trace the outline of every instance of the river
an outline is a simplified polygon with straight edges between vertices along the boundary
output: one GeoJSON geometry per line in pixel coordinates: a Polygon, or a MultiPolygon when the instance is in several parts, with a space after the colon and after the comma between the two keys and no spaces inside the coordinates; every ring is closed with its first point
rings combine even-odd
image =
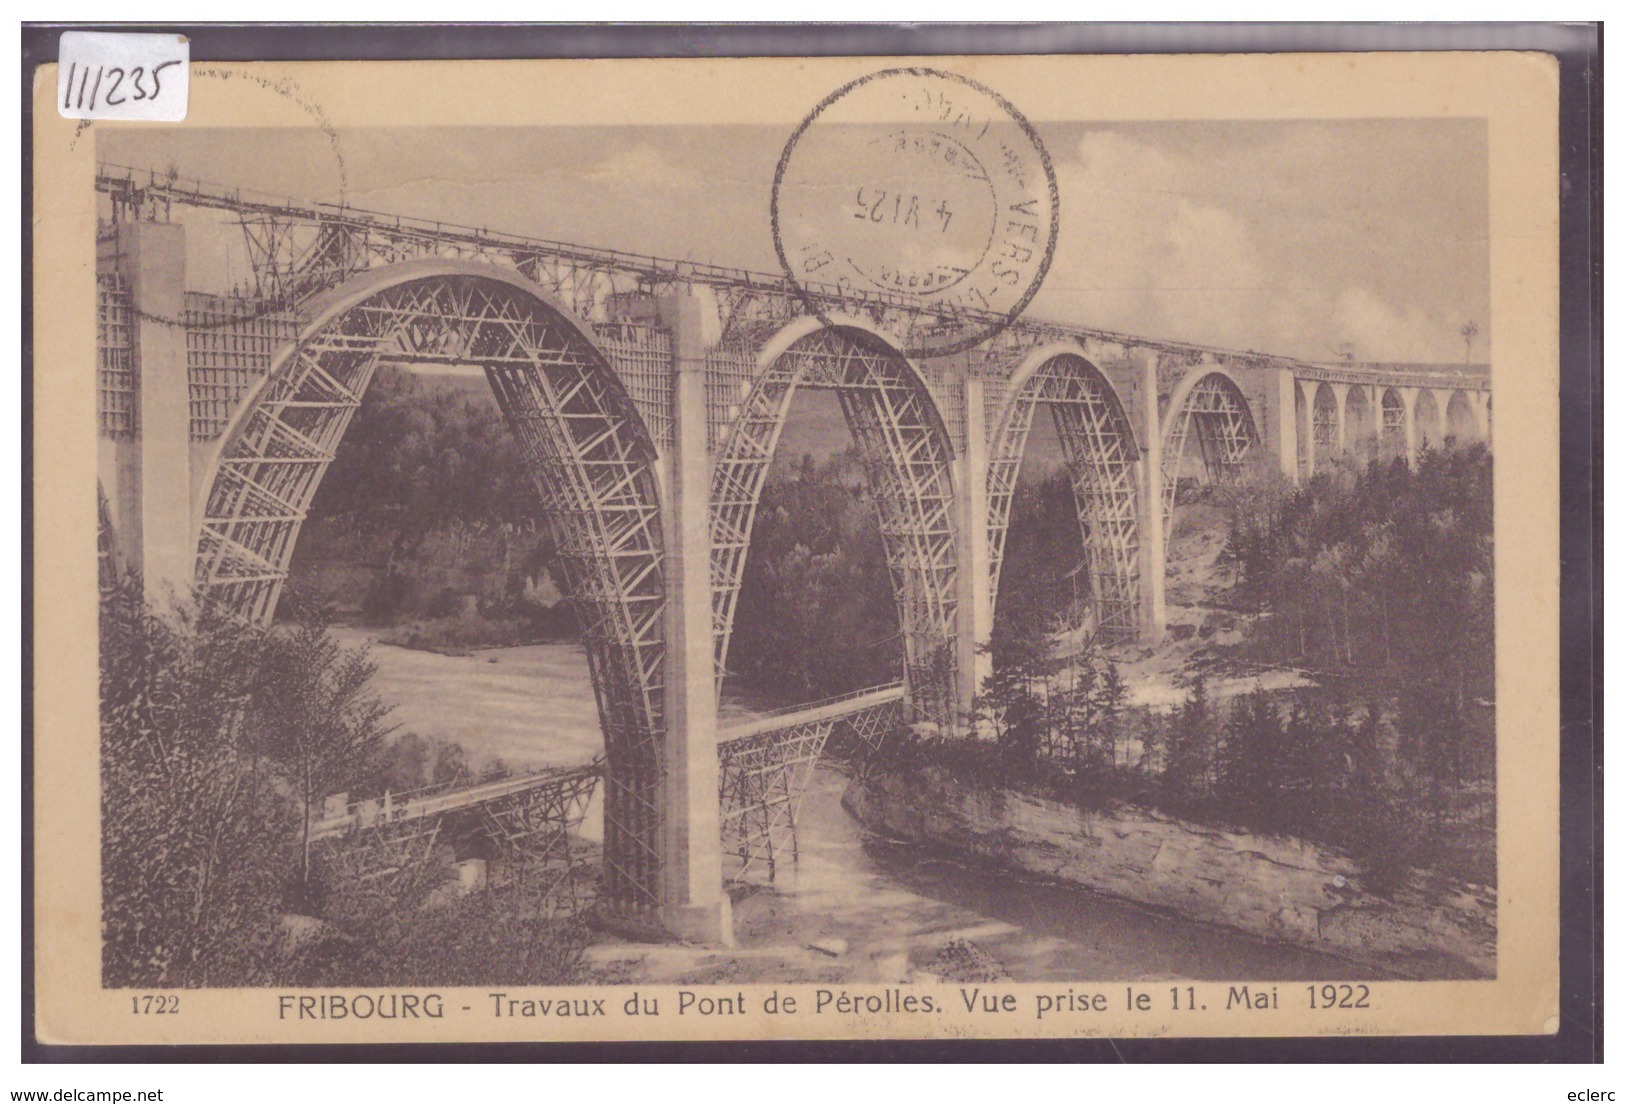
{"type": "MultiPolygon", "coordinates": [[[[799,812],[799,860],[781,865],[775,884],[745,896],[735,906],[741,946],[825,944],[839,947],[843,980],[903,980],[948,944],[971,944],[1014,980],[1227,980],[1350,979],[1380,976],[1357,965],[1183,919],[1110,897],[959,861],[931,849],[873,838],[840,807],[846,779],[833,768],[818,768],[799,812]]],[[[335,631],[346,644],[370,643],[378,669],[373,688],[394,707],[393,722],[426,738],[460,742],[475,765],[496,756],[515,769],[586,762],[602,749],[585,656],[575,645],[545,645],[483,650],[463,657],[382,645],[362,629],[335,631]]],[[[727,697],[721,709],[724,723],[753,715],[743,702],[727,697]]],[[[582,830],[587,838],[601,839],[601,810],[594,805],[582,830]]]]}

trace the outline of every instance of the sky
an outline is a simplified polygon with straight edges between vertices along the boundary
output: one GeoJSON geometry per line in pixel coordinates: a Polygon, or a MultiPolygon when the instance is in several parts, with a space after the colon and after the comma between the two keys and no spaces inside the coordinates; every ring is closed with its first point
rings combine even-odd
{"type": "MultiPolygon", "coordinates": [[[[1104,329],[1306,358],[1459,363],[1467,353],[1459,330],[1470,319],[1480,327],[1471,359],[1489,359],[1487,129],[1480,119],[1262,122],[1043,123],[1038,130],[1054,164],[1061,201],[1057,254],[1028,314],[1104,329]]],[[[345,200],[356,206],[630,251],[777,272],[769,218],[771,184],[788,128],[753,126],[623,127],[341,129],[333,141],[315,130],[108,130],[97,136],[102,159],[303,199],[345,200]]],[[[246,273],[246,253],[235,232],[198,229],[189,252],[198,287],[225,286],[246,273]]]]}

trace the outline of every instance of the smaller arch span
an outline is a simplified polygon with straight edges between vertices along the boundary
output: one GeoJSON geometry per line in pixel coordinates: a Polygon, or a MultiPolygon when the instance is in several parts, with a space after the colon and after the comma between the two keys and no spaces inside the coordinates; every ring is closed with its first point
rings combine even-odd
{"type": "Polygon", "coordinates": [[[1478,439],[1480,435],[1478,418],[1472,402],[1463,390],[1456,390],[1451,393],[1445,412],[1447,438],[1453,438],[1456,444],[1461,445],[1478,439]]]}
{"type": "Polygon", "coordinates": [[[1332,384],[1321,380],[1315,387],[1310,413],[1312,429],[1311,474],[1328,470],[1341,445],[1343,437],[1343,407],[1332,384]]]}
{"type": "Polygon", "coordinates": [[[1381,393],[1380,406],[1378,457],[1385,462],[1408,456],[1410,431],[1406,405],[1400,392],[1392,387],[1385,387],[1381,393]]]}
{"type": "Polygon", "coordinates": [[[1039,405],[1049,405],[1070,474],[1080,525],[1097,633],[1107,640],[1130,640],[1139,632],[1140,594],[1137,464],[1142,454],[1133,425],[1111,381],[1076,342],[1055,342],[1033,349],[1013,374],[1005,409],[988,451],[989,589],[995,608],[1012,501],[1034,414],[1039,405]]]}
{"type": "Polygon", "coordinates": [[[1190,437],[1195,436],[1204,473],[1209,483],[1229,482],[1239,478],[1251,452],[1260,440],[1250,405],[1238,380],[1224,367],[1204,365],[1192,370],[1175,386],[1162,422],[1162,502],[1165,536],[1172,537],[1178,482],[1182,474],[1190,437]]]}
{"type": "Polygon", "coordinates": [[[1348,386],[1344,399],[1344,449],[1358,467],[1363,467],[1373,456],[1379,433],[1378,411],[1374,407],[1368,387],[1360,384],[1353,384],[1348,386]]]}
{"type": "Polygon", "coordinates": [[[1444,445],[1444,434],[1440,408],[1432,390],[1424,387],[1417,391],[1412,408],[1412,415],[1416,423],[1416,440],[1418,449],[1428,448],[1437,449],[1444,445]]]}
{"type": "Polygon", "coordinates": [[[864,464],[877,509],[904,646],[905,681],[912,704],[927,717],[951,724],[956,703],[957,663],[953,646],[958,628],[958,569],[952,441],[924,375],[889,336],[855,316],[831,315],[826,318],[802,317],[786,325],[764,344],[757,358],[758,371],[737,415],[722,437],[713,469],[710,518],[713,633],[719,691],[723,678],[757,505],[797,390],[806,386],[835,391],[864,464]]]}

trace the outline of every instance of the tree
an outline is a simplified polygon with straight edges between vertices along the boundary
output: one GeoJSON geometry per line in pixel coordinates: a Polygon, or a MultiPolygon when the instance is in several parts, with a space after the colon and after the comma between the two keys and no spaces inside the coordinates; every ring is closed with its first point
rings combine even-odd
{"type": "Polygon", "coordinates": [[[103,982],[109,986],[245,985],[265,982],[277,948],[281,885],[291,860],[292,812],[243,736],[259,705],[251,691],[265,645],[264,633],[207,610],[187,609],[162,617],[144,605],[139,579],[127,578],[103,597],[100,639],[103,982]]]}
{"type": "Polygon", "coordinates": [[[511,546],[516,532],[538,537],[542,512],[522,450],[481,379],[440,378],[431,382],[405,369],[380,367],[312,502],[306,537],[296,546],[292,568],[295,579],[336,551],[352,564],[360,557],[376,571],[360,601],[366,618],[386,625],[417,606],[420,585],[440,569],[442,578],[459,579],[466,554],[484,539],[501,546],[505,577],[500,592],[522,593],[523,582],[509,574],[517,558],[511,546]],[[436,562],[429,553],[443,548],[450,553],[436,562]],[[445,539],[429,545],[431,536],[445,539]]]}
{"type": "Polygon", "coordinates": [[[1031,778],[1037,765],[1042,735],[1045,729],[1044,704],[1033,692],[1032,681],[1025,669],[1006,665],[995,669],[975,700],[974,715],[992,729],[1001,768],[1008,778],[1031,778]]]}
{"type": "Polygon", "coordinates": [[[1464,323],[1459,332],[1465,342],[1466,350],[1464,364],[1470,364],[1473,344],[1480,332],[1479,327],[1475,320],[1469,319],[1464,323]]]}
{"type": "Polygon", "coordinates": [[[389,709],[368,689],[376,667],[363,648],[345,649],[320,625],[311,625],[289,632],[268,634],[255,691],[261,706],[257,719],[256,745],[283,770],[292,785],[302,818],[299,884],[307,894],[311,887],[311,831],[318,805],[328,794],[344,791],[373,775],[385,736],[392,730],[385,722],[389,709]]]}
{"type": "Polygon", "coordinates": [[[1349,790],[1356,800],[1372,803],[1382,800],[1389,778],[1388,760],[1382,734],[1382,711],[1380,705],[1374,702],[1367,706],[1363,720],[1352,728],[1349,756],[1349,790]]]}
{"type": "Polygon", "coordinates": [[[1126,705],[1127,689],[1116,667],[1092,641],[1068,658],[1050,684],[1048,719],[1052,742],[1061,753],[1061,759],[1090,787],[1108,781],[1116,767],[1119,740],[1122,734],[1122,715],[1126,705]]]}
{"type": "Polygon", "coordinates": [[[1091,773],[1093,768],[1094,710],[1090,695],[1094,680],[1094,672],[1075,655],[1070,661],[1061,664],[1044,697],[1042,746],[1047,757],[1069,770],[1082,774],[1091,773]]]}
{"type": "Polygon", "coordinates": [[[406,731],[387,744],[376,759],[373,777],[366,783],[364,790],[366,797],[386,793],[400,794],[421,789],[430,781],[429,772],[431,744],[414,731],[406,731]]]}
{"type": "Polygon", "coordinates": [[[458,784],[468,779],[470,771],[465,750],[460,743],[446,743],[439,746],[436,753],[430,778],[430,783],[437,786],[458,784]]]}
{"type": "Polygon", "coordinates": [[[1464,776],[1465,720],[1456,707],[1447,688],[1419,682],[1407,688],[1400,698],[1398,723],[1401,766],[1409,782],[1412,794],[1419,799],[1437,826],[1447,815],[1450,793],[1460,788],[1464,776]]]}
{"type": "Polygon", "coordinates": [[[1186,700],[1174,715],[1168,728],[1166,763],[1163,776],[1163,787],[1174,806],[1187,808],[1200,802],[1209,793],[1214,750],[1213,717],[1204,677],[1198,673],[1188,688],[1186,700]]]}
{"type": "Polygon", "coordinates": [[[819,465],[806,456],[797,467],[770,472],[762,492],[741,583],[729,656],[730,669],[749,687],[779,701],[806,701],[859,689],[901,674],[903,655],[897,609],[874,501],[857,475],[858,456],[849,449],[819,465]]]}
{"type": "Polygon", "coordinates": [[[1107,660],[1100,684],[1100,713],[1103,736],[1112,766],[1116,767],[1120,760],[1127,761],[1127,729],[1124,716],[1128,703],[1127,686],[1116,664],[1107,660]]]}
{"type": "Polygon", "coordinates": [[[1242,698],[1232,712],[1227,728],[1221,764],[1218,793],[1224,811],[1247,824],[1267,828],[1282,828],[1281,796],[1286,735],[1276,705],[1260,686],[1242,698]]]}

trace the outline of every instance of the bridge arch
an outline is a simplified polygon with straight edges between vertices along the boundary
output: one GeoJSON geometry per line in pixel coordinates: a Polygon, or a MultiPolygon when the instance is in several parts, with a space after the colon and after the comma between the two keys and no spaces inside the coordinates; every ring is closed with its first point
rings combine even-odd
{"type": "Polygon", "coordinates": [[[1344,399],[1344,447],[1356,464],[1362,466],[1372,458],[1378,437],[1378,422],[1379,410],[1375,410],[1367,386],[1356,384],[1348,386],[1344,399]]]}
{"type": "Polygon", "coordinates": [[[1343,432],[1343,409],[1332,383],[1321,381],[1315,387],[1311,411],[1312,431],[1311,473],[1328,470],[1331,461],[1340,449],[1343,432]]]}
{"type": "Polygon", "coordinates": [[[1381,393],[1378,450],[1378,458],[1387,461],[1408,456],[1409,429],[1406,405],[1399,391],[1392,387],[1385,387],[1381,393]]]}
{"type": "Polygon", "coordinates": [[[925,716],[947,724],[954,718],[956,677],[955,641],[958,628],[957,556],[954,517],[953,447],[944,421],[923,375],[888,336],[863,319],[833,314],[826,318],[804,317],[787,324],[763,345],[757,359],[757,374],[718,450],[712,477],[711,516],[713,623],[718,680],[722,680],[757,503],[797,390],[806,387],[834,390],[865,465],[878,513],[905,649],[905,680],[913,705],[925,716]]]}
{"type": "Polygon", "coordinates": [[[1446,409],[1446,436],[1454,439],[1456,444],[1460,445],[1477,439],[1479,435],[1478,419],[1471,402],[1464,391],[1456,390],[1451,393],[1446,409]]]}
{"type": "Polygon", "coordinates": [[[640,910],[659,906],[663,886],[659,838],[663,738],[664,610],[663,550],[656,450],[635,406],[591,336],[591,329],[515,272],[478,262],[434,259],[370,269],[315,298],[299,338],[277,356],[264,380],[245,399],[210,461],[201,508],[195,580],[199,592],[252,620],[270,621],[296,540],[314,494],[380,363],[444,362],[481,365],[517,438],[547,515],[555,523],[572,604],[578,615],[606,742],[605,891],[608,900],[640,910]]]}
{"type": "Polygon", "coordinates": [[[1238,380],[1227,370],[1213,364],[1195,368],[1175,386],[1161,424],[1162,450],[1162,503],[1165,536],[1171,537],[1178,480],[1182,472],[1188,442],[1194,429],[1203,471],[1209,483],[1229,482],[1240,475],[1252,448],[1260,441],[1252,411],[1238,380]]]}
{"type": "Polygon", "coordinates": [[[996,607],[1006,534],[1019,470],[1035,411],[1040,404],[1049,405],[1071,475],[1096,618],[1096,631],[1107,640],[1124,640],[1136,636],[1140,609],[1140,562],[1136,467],[1141,455],[1134,428],[1111,381],[1075,342],[1056,342],[1032,350],[1012,376],[1005,410],[988,448],[989,594],[996,607]]]}
{"type": "Polygon", "coordinates": [[[1418,389],[1413,405],[1412,415],[1416,423],[1416,438],[1418,449],[1425,448],[1437,449],[1444,444],[1444,434],[1439,405],[1432,390],[1426,387],[1418,389]]]}

